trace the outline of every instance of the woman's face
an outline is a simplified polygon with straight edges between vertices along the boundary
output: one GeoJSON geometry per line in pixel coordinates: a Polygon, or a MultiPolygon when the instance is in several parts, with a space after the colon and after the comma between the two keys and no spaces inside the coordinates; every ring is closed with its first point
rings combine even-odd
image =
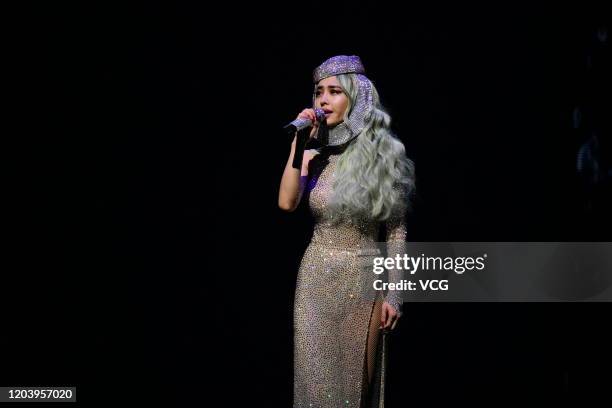
{"type": "Polygon", "coordinates": [[[321,80],[317,85],[315,92],[315,108],[321,108],[325,110],[328,126],[335,126],[343,121],[344,114],[348,106],[349,100],[336,77],[335,75],[321,80]]]}

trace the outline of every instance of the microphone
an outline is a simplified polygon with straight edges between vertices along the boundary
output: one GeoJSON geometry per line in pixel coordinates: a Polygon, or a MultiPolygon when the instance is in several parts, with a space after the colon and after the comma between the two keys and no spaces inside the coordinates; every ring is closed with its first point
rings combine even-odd
{"type": "MultiPolygon", "coordinates": [[[[286,133],[292,134],[296,132],[312,125],[312,121],[310,119],[298,118],[282,128],[288,132],[286,133]]],[[[315,114],[318,121],[323,121],[325,118],[325,114],[324,110],[320,108],[315,108],[315,114]]]]}

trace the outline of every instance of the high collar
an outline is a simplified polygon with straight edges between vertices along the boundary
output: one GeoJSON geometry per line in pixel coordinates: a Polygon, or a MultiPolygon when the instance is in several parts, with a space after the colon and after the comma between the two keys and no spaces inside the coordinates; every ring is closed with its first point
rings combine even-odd
{"type": "Polygon", "coordinates": [[[355,142],[357,138],[354,138],[350,140],[349,141],[339,145],[331,146],[324,146],[319,149],[319,153],[325,156],[336,155],[338,155],[344,152],[348,147],[350,145],[354,142],[355,142]]]}

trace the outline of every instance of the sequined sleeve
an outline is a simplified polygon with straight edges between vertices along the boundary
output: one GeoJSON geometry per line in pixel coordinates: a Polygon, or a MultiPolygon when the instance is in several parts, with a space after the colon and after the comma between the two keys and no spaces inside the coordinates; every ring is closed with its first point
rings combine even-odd
{"type": "MultiPolygon", "coordinates": [[[[387,257],[391,257],[395,259],[397,255],[403,256],[406,252],[406,239],[407,235],[406,220],[406,215],[404,210],[398,208],[385,223],[386,231],[386,235],[387,257]]],[[[403,296],[403,291],[399,290],[389,290],[386,295],[385,300],[395,308],[401,316],[402,312],[403,296]]],[[[403,274],[403,270],[399,270],[394,268],[388,268],[388,281],[391,283],[398,283],[404,278],[403,274]]],[[[407,199],[406,194],[402,194],[402,200],[407,199]]]]}

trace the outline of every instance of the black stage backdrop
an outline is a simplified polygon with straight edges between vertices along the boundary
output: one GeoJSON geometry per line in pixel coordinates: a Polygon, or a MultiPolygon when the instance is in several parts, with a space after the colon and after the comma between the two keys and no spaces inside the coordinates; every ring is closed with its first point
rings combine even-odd
{"type": "MultiPolygon", "coordinates": [[[[28,23],[16,34],[29,45],[18,51],[36,62],[24,65],[26,100],[42,114],[27,113],[28,122],[45,129],[28,138],[14,185],[35,198],[15,200],[18,225],[10,247],[20,258],[6,289],[7,315],[18,317],[1,336],[7,354],[2,366],[4,385],[76,385],[82,406],[115,404],[120,399],[136,406],[162,403],[167,406],[290,406],[292,391],[292,304],[297,267],[310,235],[311,224],[306,207],[287,215],[277,208],[278,187],[291,143],[280,129],[310,103],[312,69],[334,54],[359,54],[393,119],[393,128],[416,164],[418,194],[409,221],[409,241],[610,241],[610,174],[589,185],[587,175],[576,172],[577,152],[599,125],[602,151],[610,144],[609,120],[592,124],[599,109],[609,108],[610,88],[603,67],[609,67],[609,43],[600,11],[575,4],[557,10],[524,5],[458,6],[434,2],[426,9],[413,4],[355,3],[276,5],[209,5],[144,2],[137,4],[82,6],[49,5],[28,11],[28,23]],[[576,125],[576,106],[591,113],[576,125]]],[[[569,401],[581,406],[610,395],[610,304],[577,303],[453,304],[410,304],[392,340],[387,406],[446,406],[462,402],[474,405],[556,405],[569,401]]]]}

